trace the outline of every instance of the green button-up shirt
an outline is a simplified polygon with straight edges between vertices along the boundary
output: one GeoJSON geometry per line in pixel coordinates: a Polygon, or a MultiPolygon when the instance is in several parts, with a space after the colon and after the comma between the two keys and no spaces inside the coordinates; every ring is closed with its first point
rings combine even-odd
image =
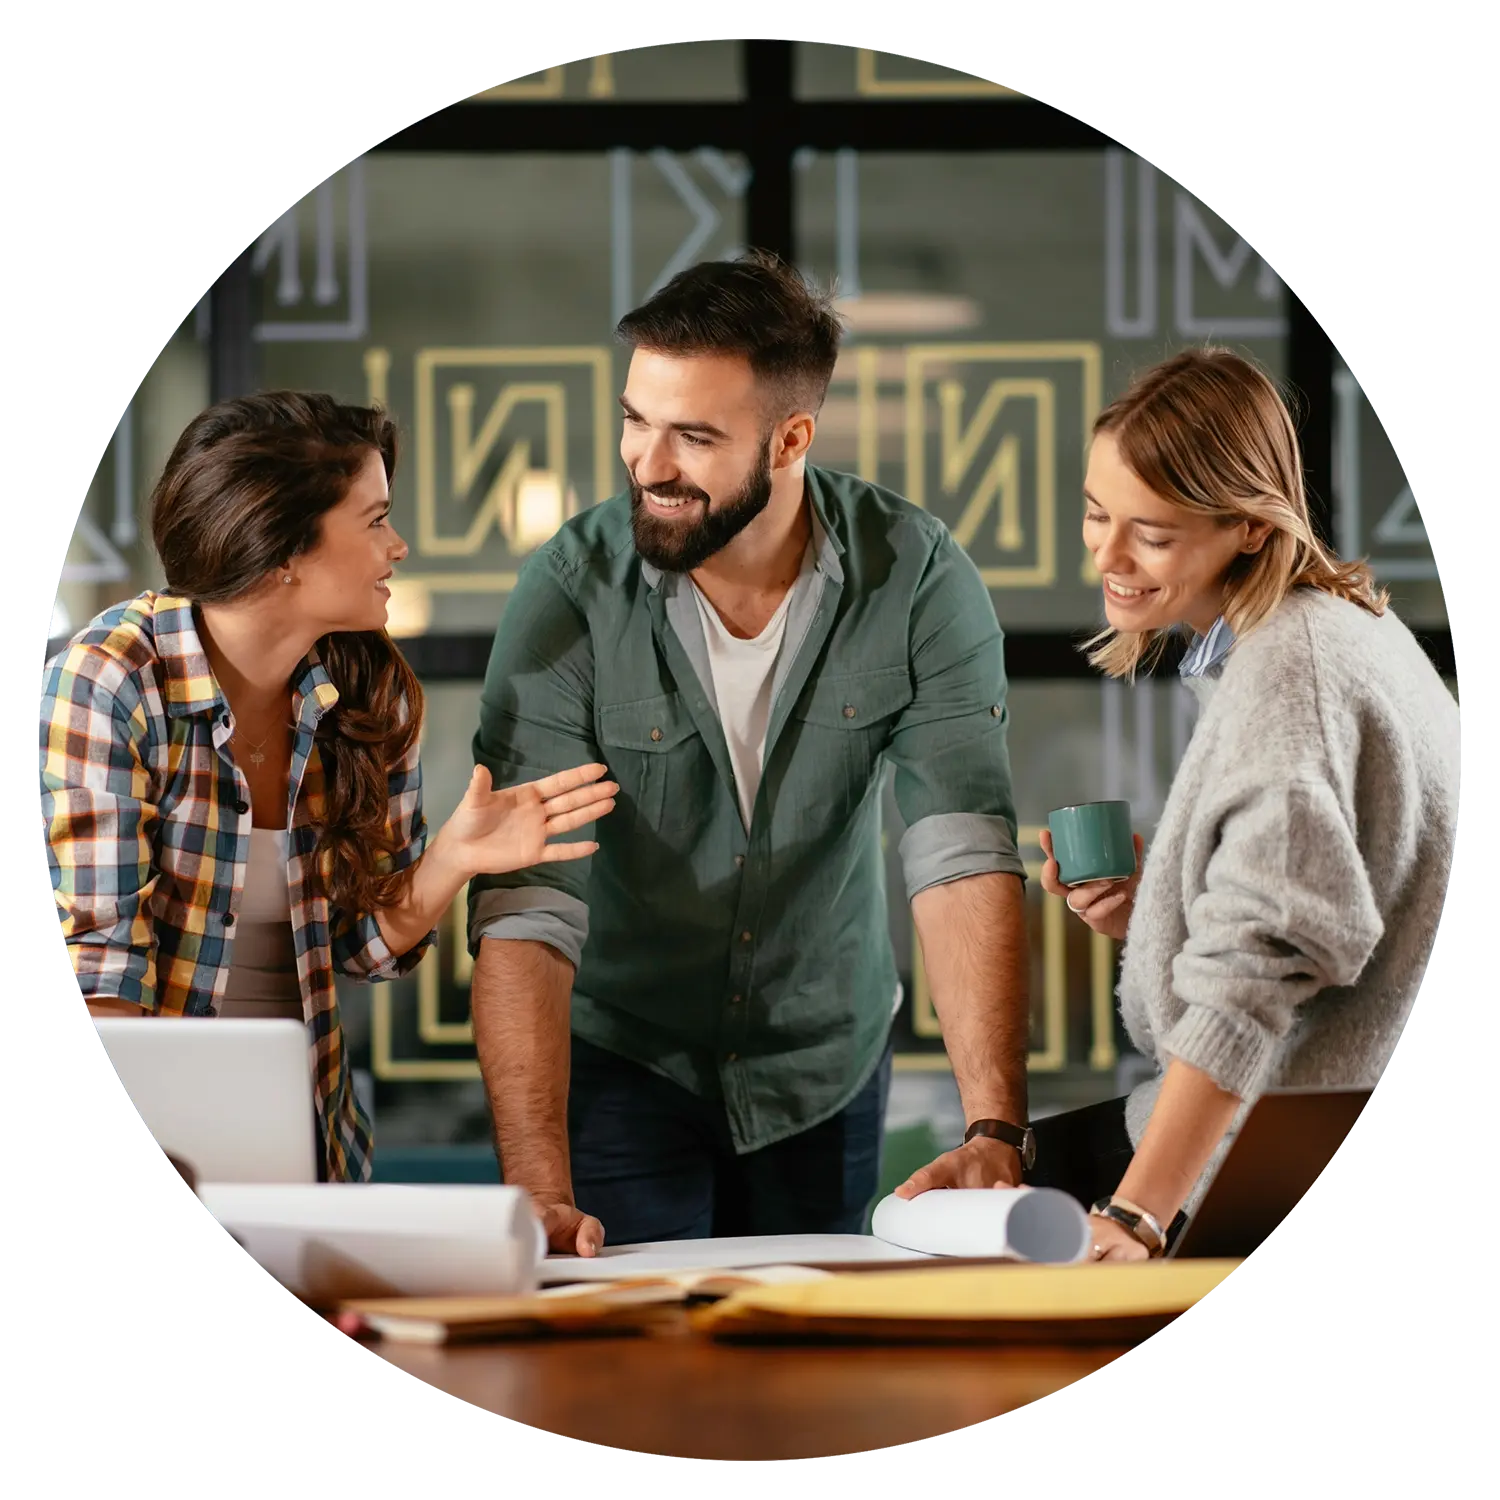
{"type": "Polygon", "coordinates": [[[569,522],[524,565],[497,633],[484,687],[474,753],[500,787],[601,760],[621,787],[613,814],[570,838],[597,838],[595,855],[472,882],[468,939],[541,939],[576,964],[570,1023],[577,1036],[649,1067],[703,1097],[722,1097],[737,1150],[747,1153],[807,1129],[844,1108],[880,1061],[899,990],[889,931],[879,823],[884,762],[894,765],[896,802],[908,827],[900,851],[908,898],[930,885],[992,870],[1021,874],[1009,771],[1002,635],[979,573],[939,520],[892,493],[853,477],[808,467],[816,562],[795,584],[776,668],[762,777],[747,830],[739,806],[701,624],[687,578],[660,572],[634,551],[628,495],[614,497],[569,522]]]}

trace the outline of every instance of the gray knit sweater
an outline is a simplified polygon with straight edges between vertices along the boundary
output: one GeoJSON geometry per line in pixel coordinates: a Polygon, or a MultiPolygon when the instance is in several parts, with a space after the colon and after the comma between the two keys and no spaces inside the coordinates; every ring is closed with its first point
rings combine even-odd
{"type": "MultiPolygon", "coordinates": [[[[1456,821],[1459,774],[1458,706],[1410,632],[1389,610],[1382,618],[1323,593],[1299,589],[1232,649],[1219,675],[1188,680],[1200,701],[1200,716],[1151,843],[1126,937],[1119,990],[1123,1019],[1134,1044],[1162,1068],[1176,1055],[1245,1100],[1234,1129],[1261,1090],[1294,1085],[1373,1086],[1391,1053],[1419,988],[1443,904],[1456,821]]],[[[1160,1073],[1132,1093],[1125,1113],[1130,1136],[1138,1145],[1160,1086],[1160,1073]]],[[[1191,1212],[1233,1134],[1233,1128],[1184,1206],[1191,1212]]]]}

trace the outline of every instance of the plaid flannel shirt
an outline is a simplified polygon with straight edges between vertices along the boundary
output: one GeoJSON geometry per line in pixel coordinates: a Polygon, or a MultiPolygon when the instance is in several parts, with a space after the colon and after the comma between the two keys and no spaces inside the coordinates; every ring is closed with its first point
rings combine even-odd
{"type": "MultiPolygon", "coordinates": [[[[219,1009],[232,961],[234,920],[243,892],[252,824],[247,786],[227,747],[235,722],[203,652],[189,600],[148,591],[101,614],[45,666],[40,723],[41,794],[55,900],[76,976],[85,998],[121,998],[155,1014],[213,1016],[219,1009]]],[[[290,772],[288,880],[299,982],[308,1032],[324,1177],[334,1181],[367,1179],[371,1168],[371,1127],[354,1094],[335,990],[334,972],[359,981],[391,979],[411,971],[435,939],[434,932],[399,959],[390,952],[372,914],[333,910],[314,879],[314,851],[324,807],[323,769],[314,734],[339,696],[315,650],[300,664],[293,687],[294,746],[290,772]]],[[[416,747],[390,774],[389,826],[395,836],[394,869],[409,867],[425,846],[419,756],[416,747]]]]}

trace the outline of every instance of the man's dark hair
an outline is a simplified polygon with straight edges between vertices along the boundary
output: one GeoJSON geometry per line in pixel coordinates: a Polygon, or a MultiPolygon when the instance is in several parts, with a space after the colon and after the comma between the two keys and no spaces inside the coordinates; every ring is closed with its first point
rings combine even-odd
{"type": "Polygon", "coordinates": [[[819,290],[770,252],[751,250],[735,261],[704,261],[676,275],[646,303],[626,315],[617,326],[616,338],[633,347],[675,356],[720,354],[744,356],[767,397],[775,421],[802,410],[816,415],[822,405],[834,369],[843,329],[832,305],[832,293],[819,290]]]}

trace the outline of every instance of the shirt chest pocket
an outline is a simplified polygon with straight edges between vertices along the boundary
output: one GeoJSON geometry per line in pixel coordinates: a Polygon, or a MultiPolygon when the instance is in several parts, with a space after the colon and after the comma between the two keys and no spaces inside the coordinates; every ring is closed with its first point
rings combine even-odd
{"type": "Polygon", "coordinates": [[[620,810],[628,813],[628,825],[661,831],[700,829],[709,815],[715,767],[681,694],[674,692],[621,704],[600,706],[598,733],[600,745],[612,777],[621,785],[620,810]]]}
{"type": "Polygon", "coordinates": [[[914,693],[908,669],[904,666],[822,677],[807,688],[791,713],[788,739],[793,740],[793,754],[788,764],[788,779],[797,789],[797,802],[810,809],[833,806],[846,815],[864,798],[901,711],[911,703],[914,693]]]}

